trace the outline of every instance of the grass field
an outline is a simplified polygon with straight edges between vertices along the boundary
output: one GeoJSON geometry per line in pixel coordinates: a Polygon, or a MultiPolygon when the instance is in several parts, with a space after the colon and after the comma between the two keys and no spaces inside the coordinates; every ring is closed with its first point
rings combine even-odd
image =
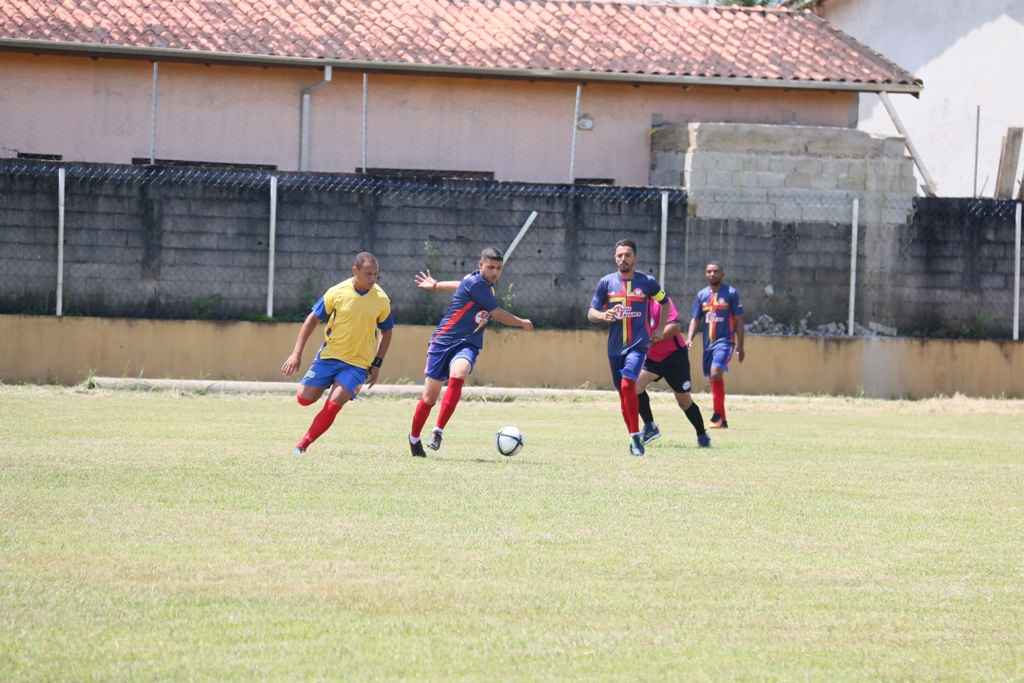
{"type": "Polygon", "coordinates": [[[690,426],[664,395],[654,401],[665,436],[641,459],[629,457],[617,404],[600,400],[464,402],[449,427],[444,450],[424,461],[409,458],[404,440],[414,401],[376,397],[346,406],[332,430],[300,460],[289,453],[314,413],[283,396],[224,396],[0,386],[0,680],[289,679],[951,680],[1024,680],[1024,402],[954,399],[905,402],[820,398],[730,398],[730,432],[716,435],[713,449],[697,450],[690,426]],[[524,452],[508,460],[493,451],[493,432],[505,422],[519,425],[528,437],[524,452]]]}

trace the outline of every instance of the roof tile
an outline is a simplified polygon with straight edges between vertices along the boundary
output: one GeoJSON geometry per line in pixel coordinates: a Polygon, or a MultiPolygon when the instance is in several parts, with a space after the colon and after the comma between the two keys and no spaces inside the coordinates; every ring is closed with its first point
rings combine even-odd
{"type": "Polygon", "coordinates": [[[108,47],[159,48],[278,57],[380,62],[393,66],[423,64],[474,69],[608,73],[617,72],[640,75],[738,78],[832,82],[921,85],[912,75],[809,12],[712,6],[640,5],[594,0],[175,0],[0,0],[0,48],[6,40],[37,40],[108,47]]]}

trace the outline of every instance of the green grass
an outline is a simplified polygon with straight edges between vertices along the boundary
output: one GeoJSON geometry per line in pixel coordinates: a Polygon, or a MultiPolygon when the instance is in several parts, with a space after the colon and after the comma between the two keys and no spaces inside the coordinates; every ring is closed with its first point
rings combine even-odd
{"type": "Polygon", "coordinates": [[[629,458],[617,404],[600,401],[463,402],[450,426],[443,451],[423,461],[410,459],[404,441],[414,402],[376,397],[345,407],[332,430],[300,460],[289,451],[314,414],[285,397],[196,395],[0,386],[0,680],[460,679],[467,680],[608,679],[631,680],[1023,680],[1024,669],[1024,402],[955,399],[907,402],[817,398],[731,398],[730,432],[714,435],[714,449],[700,451],[682,414],[662,395],[654,403],[665,436],[644,459],[629,458]],[[523,428],[528,446],[511,460],[493,451],[493,432],[506,422],[523,428]]]}

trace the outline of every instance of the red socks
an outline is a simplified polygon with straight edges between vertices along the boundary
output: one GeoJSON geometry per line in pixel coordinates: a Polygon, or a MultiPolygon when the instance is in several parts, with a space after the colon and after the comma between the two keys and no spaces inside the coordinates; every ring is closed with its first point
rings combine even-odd
{"type": "Polygon", "coordinates": [[[723,421],[726,419],[725,408],[725,387],[723,378],[710,379],[710,384],[713,401],[713,410],[720,416],[723,421]]]}
{"type": "Polygon", "coordinates": [[[437,427],[443,429],[453,414],[461,396],[464,379],[450,378],[443,398],[437,423],[437,427]]]}
{"type": "Polygon", "coordinates": [[[303,450],[307,449],[310,445],[330,427],[342,407],[343,406],[328,399],[322,409],[314,418],[308,430],[297,445],[299,449],[303,450]]]}
{"type": "Polygon", "coordinates": [[[622,377],[619,389],[621,411],[628,430],[631,435],[639,432],[639,402],[636,390],[636,382],[622,377]]]}
{"type": "Polygon", "coordinates": [[[423,427],[433,407],[433,404],[427,404],[420,398],[415,409],[410,433],[412,437],[419,438],[423,427]]]}

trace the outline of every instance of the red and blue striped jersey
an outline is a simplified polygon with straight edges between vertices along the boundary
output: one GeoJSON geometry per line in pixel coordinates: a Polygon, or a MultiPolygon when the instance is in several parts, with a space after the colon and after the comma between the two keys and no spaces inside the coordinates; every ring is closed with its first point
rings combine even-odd
{"type": "Polygon", "coordinates": [[[736,325],[736,316],[745,315],[738,291],[724,282],[720,284],[717,292],[713,291],[710,286],[704,288],[696,296],[692,310],[692,317],[700,322],[700,329],[703,335],[705,349],[724,344],[734,345],[736,325]]]}
{"type": "Polygon", "coordinates": [[[445,314],[442,318],[431,338],[430,349],[441,350],[467,343],[481,350],[483,345],[483,331],[492,311],[498,306],[493,287],[478,270],[462,279],[445,314]]]}
{"type": "Polygon", "coordinates": [[[599,281],[591,302],[591,307],[601,311],[612,309],[615,313],[616,322],[612,323],[609,330],[608,345],[608,356],[612,357],[627,353],[635,349],[646,352],[650,339],[647,326],[648,306],[650,299],[661,303],[667,295],[660,285],[652,276],[636,271],[630,279],[623,279],[617,271],[605,276],[599,281]]]}

